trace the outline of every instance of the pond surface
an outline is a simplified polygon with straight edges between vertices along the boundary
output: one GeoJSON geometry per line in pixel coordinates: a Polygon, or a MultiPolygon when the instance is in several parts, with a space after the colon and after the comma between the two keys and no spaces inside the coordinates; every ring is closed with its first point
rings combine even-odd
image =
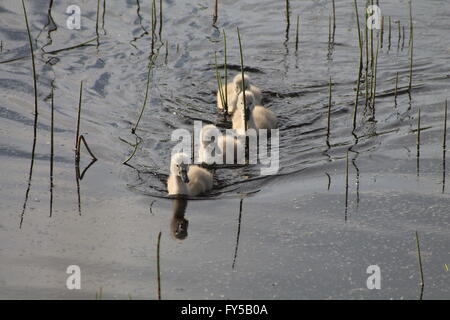
{"type": "MultiPolygon", "coordinates": [[[[410,91],[410,22],[409,1],[378,1],[384,18],[383,45],[378,51],[375,107],[365,108],[365,80],[363,75],[355,131],[353,119],[359,64],[358,32],[353,1],[336,0],[334,36],[329,36],[329,17],[333,15],[331,1],[291,1],[289,26],[286,21],[285,1],[219,1],[218,20],[213,27],[213,1],[163,1],[163,23],[160,35],[159,1],[156,1],[156,29],[152,42],[152,7],[150,1],[101,1],[97,15],[97,1],[25,1],[35,55],[38,91],[38,118],[35,126],[32,64],[23,10],[20,1],[5,0],[0,5],[0,244],[0,299],[94,299],[101,288],[103,299],[157,299],[157,237],[161,230],[161,291],[163,299],[418,299],[420,295],[420,275],[416,237],[418,231],[424,279],[423,299],[450,299],[450,225],[450,200],[443,146],[444,112],[450,81],[450,2],[444,0],[414,1],[412,8],[414,29],[412,83],[410,91]],[[229,78],[241,70],[236,27],[241,31],[246,71],[263,91],[263,104],[277,114],[280,124],[280,167],[277,175],[260,176],[258,166],[215,169],[215,186],[211,196],[182,203],[168,198],[165,188],[172,147],[171,132],[178,128],[192,130],[195,119],[227,128],[231,123],[216,111],[215,51],[220,65],[223,61],[223,29],[226,33],[229,78]],[[78,180],[74,154],[81,80],[83,84],[80,131],[97,159],[78,180]],[[68,290],[66,268],[77,264],[81,270],[81,290],[68,290]],[[81,9],[81,30],[67,28],[67,6],[78,5],[81,9]],[[366,285],[369,265],[380,266],[381,290],[369,290],[366,285]],[[171,225],[183,217],[189,221],[186,240],[177,240],[171,234],[171,225]],[[50,193],[51,135],[51,93],[54,89],[54,142],[53,187],[50,193]],[[329,77],[332,81],[332,102],[328,135],[329,77]],[[418,113],[421,109],[420,151],[417,155],[418,113]],[[298,44],[296,49],[297,14],[300,18],[298,44]],[[145,104],[135,135],[131,133],[145,104]],[[390,44],[388,28],[388,17],[391,21],[390,44]],[[33,153],[34,129],[37,142],[33,153]],[[121,163],[132,155],[126,166],[121,163]]],[[[90,165],[90,156],[84,146],[81,151],[80,172],[90,165]]],[[[359,17],[364,37],[364,1],[358,1],[359,17]]],[[[373,31],[374,50],[381,31],[373,31]]]]}

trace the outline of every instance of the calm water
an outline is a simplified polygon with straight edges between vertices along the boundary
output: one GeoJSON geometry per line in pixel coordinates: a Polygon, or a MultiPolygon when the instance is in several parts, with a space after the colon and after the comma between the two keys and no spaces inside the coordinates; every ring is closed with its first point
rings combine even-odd
{"type": "MultiPolygon", "coordinates": [[[[413,88],[409,96],[409,1],[378,1],[385,17],[383,47],[379,50],[375,120],[364,110],[364,94],[360,98],[356,130],[352,133],[352,121],[359,55],[353,0],[336,0],[336,27],[333,46],[328,44],[331,1],[291,1],[289,29],[286,24],[284,1],[220,1],[217,27],[212,26],[212,1],[163,1],[163,29],[152,45],[150,1],[106,2],[106,12],[101,1],[98,27],[99,41],[77,46],[96,38],[97,1],[54,1],[26,1],[36,60],[39,110],[36,146],[30,190],[23,215],[32,155],[34,115],[33,84],[30,53],[21,2],[6,0],[0,4],[0,97],[0,298],[65,299],[93,298],[101,287],[104,299],[156,299],[156,242],[160,230],[162,299],[417,299],[420,294],[415,230],[419,232],[425,284],[423,299],[449,299],[450,234],[449,199],[442,148],[445,102],[450,82],[450,2],[443,0],[413,2],[414,46],[413,88]],[[280,169],[277,175],[260,178],[257,166],[215,170],[215,188],[211,197],[187,202],[187,207],[166,198],[165,186],[172,147],[171,132],[178,127],[191,130],[194,120],[230,126],[215,110],[214,52],[223,60],[222,28],[226,31],[231,77],[240,69],[236,27],[240,28],[248,73],[263,91],[264,104],[280,118],[280,169]],[[98,160],[87,171],[77,187],[74,153],[80,82],[84,81],[80,130],[98,160]],[[150,77],[147,104],[136,133],[141,141],[127,167],[121,163],[133,152],[136,135],[130,134],[144,102],[150,58],[155,61],[150,77]],[[50,178],[51,92],[54,86],[54,171],[53,212],[50,218],[50,178]],[[81,290],[66,289],[66,268],[70,265],[81,266],[81,290]],[[66,8],[73,3],[81,7],[81,30],[68,30],[66,8]],[[368,265],[378,265],[381,270],[381,290],[369,290],[366,286],[368,265]],[[187,238],[181,242],[171,236],[171,224],[184,216],[189,221],[187,238]],[[328,84],[332,76],[331,132],[327,140],[328,84]],[[421,108],[421,154],[417,162],[417,114],[421,108]],[[301,16],[298,51],[295,47],[296,15],[301,16]],[[346,206],[346,154],[349,149],[348,201],[346,206]],[[391,47],[388,43],[388,15],[392,19],[391,47]],[[394,93],[397,71],[399,75],[396,103],[394,93]]],[[[90,155],[82,149],[81,170],[89,165],[90,155]]],[[[361,25],[365,1],[358,1],[361,25]]]]}

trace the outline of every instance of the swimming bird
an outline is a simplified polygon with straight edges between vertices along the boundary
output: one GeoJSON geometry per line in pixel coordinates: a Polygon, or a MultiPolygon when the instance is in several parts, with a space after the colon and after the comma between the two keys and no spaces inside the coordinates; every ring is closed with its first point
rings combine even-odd
{"type": "Polygon", "coordinates": [[[229,129],[225,135],[220,132],[220,130],[214,125],[210,124],[202,127],[200,135],[201,139],[199,154],[199,160],[207,164],[211,164],[215,163],[220,164],[228,164],[243,163],[240,156],[243,157],[244,149],[243,145],[244,137],[229,132],[229,129]]]}
{"type": "Polygon", "coordinates": [[[202,127],[200,131],[200,138],[199,161],[207,164],[212,164],[215,162],[214,155],[221,151],[218,146],[218,138],[221,134],[220,130],[213,124],[209,124],[202,127]]]}
{"type": "MultiPolygon", "coordinates": [[[[270,110],[260,105],[256,105],[255,101],[255,97],[251,91],[245,91],[245,103],[247,107],[249,116],[247,120],[247,129],[251,128],[256,129],[274,129],[278,128],[278,121],[276,115],[270,110]]],[[[237,100],[236,109],[232,117],[233,129],[237,130],[241,134],[245,134],[244,119],[244,114],[245,110],[244,103],[244,93],[240,93],[237,100]]]]}
{"type": "Polygon", "coordinates": [[[188,176],[189,180],[188,185],[188,192],[189,196],[197,196],[202,194],[206,194],[208,191],[212,190],[213,184],[213,175],[206,169],[196,165],[192,165],[189,167],[188,176]]]}
{"type": "Polygon", "coordinates": [[[213,185],[213,175],[207,170],[195,165],[190,165],[190,158],[184,153],[177,153],[172,156],[170,168],[170,174],[167,183],[168,195],[182,195],[197,196],[211,190],[213,185]]]}
{"type": "Polygon", "coordinates": [[[189,181],[188,174],[189,164],[191,159],[186,154],[182,153],[177,153],[172,156],[170,166],[170,174],[167,183],[168,195],[188,195],[189,193],[187,184],[189,181]]]}
{"type": "MultiPolygon", "coordinates": [[[[239,94],[243,91],[242,74],[240,73],[234,77],[232,82],[222,86],[222,93],[227,102],[228,106],[228,113],[229,115],[233,114],[236,108],[237,98],[239,94]]],[[[251,78],[246,74],[244,74],[244,78],[245,90],[251,91],[254,95],[256,104],[261,104],[262,98],[262,94],[260,89],[252,84],[251,78]]],[[[218,89],[217,96],[217,105],[218,109],[223,110],[225,107],[225,101],[222,101],[222,97],[218,89]]]]}

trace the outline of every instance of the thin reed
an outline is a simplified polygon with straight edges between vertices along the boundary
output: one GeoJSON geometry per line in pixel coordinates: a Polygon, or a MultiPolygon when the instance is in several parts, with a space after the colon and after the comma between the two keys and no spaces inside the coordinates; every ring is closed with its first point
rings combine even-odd
{"type": "Polygon", "coordinates": [[[163,21],[163,7],[162,0],[160,0],[159,5],[159,37],[161,41],[162,36],[160,35],[162,35],[163,21]]]}
{"type": "Polygon", "coordinates": [[[409,45],[410,55],[410,67],[409,80],[409,84],[408,88],[409,94],[411,94],[412,82],[413,73],[412,75],[413,61],[413,28],[412,9],[412,1],[410,0],[409,3],[410,23],[410,41],[409,45]]]}
{"type": "Polygon", "coordinates": [[[363,50],[361,36],[359,17],[358,11],[357,2],[358,1],[354,0],[355,12],[357,25],[358,39],[358,45],[360,53],[359,62],[359,66],[357,84],[357,88],[356,92],[355,103],[353,113],[353,131],[356,129],[357,111],[360,88],[360,85],[362,73],[363,63],[363,50]]]}
{"type": "MultiPolygon", "coordinates": [[[[239,47],[240,55],[241,72],[242,80],[243,92],[244,92],[243,96],[244,108],[245,112],[244,113],[244,119],[245,123],[244,124],[245,132],[247,132],[247,123],[249,116],[246,101],[245,89],[244,68],[244,64],[243,53],[240,34],[239,27],[237,27],[237,31],[239,47]]],[[[248,146],[246,142],[246,150],[248,146]]],[[[288,0],[286,0],[286,1],[288,5],[288,0]]]]}
{"type": "Polygon", "coordinates": [[[228,80],[227,61],[227,47],[226,34],[224,29],[223,31],[224,49],[224,73],[225,91],[224,93],[225,97],[225,110],[227,114],[228,112],[228,80]]]}
{"type": "Polygon", "coordinates": [[[217,54],[215,51],[214,55],[215,59],[215,71],[218,90],[220,98],[220,102],[225,111],[225,115],[228,113],[228,109],[226,92],[227,90],[227,85],[226,81],[224,86],[222,83],[221,76],[219,71],[217,59],[217,54]]]}
{"type": "Polygon", "coordinates": [[[290,7],[289,0],[286,0],[285,3],[285,13],[287,26],[291,25],[290,24],[290,7]]]}
{"type": "Polygon", "coordinates": [[[378,38],[377,42],[377,46],[375,60],[372,75],[373,78],[372,83],[373,88],[372,93],[372,107],[373,117],[375,114],[375,106],[376,94],[377,76],[378,55],[379,51],[379,43],[380,39],[378,38]]]}
{"type": "Polygon", "coordinates": [[[397,98],[398,86],[399,72],[397,72],[396,75],[395,85],[394,98],[395,104],[397,104],[397,98]]]}
{"type": "Polygon", "coordinates": [[[389,15],[388,24],[389,25],[388,32],[388,50],[390,50],[391,46],[391,18],[389,15]]]}
{"type": "Polygon", "coordinates": [[[332,4],[333,18],[333,25],[332,40],[334,44],[335,33],[336,27],[336,15],[335,4],[335,0],[332,0],[332,4]]]}
{"type": "Polygon", "coordinates": [[[218,18],[218,0],[215,0],[214,8],[213,19],[213,24],[214,26],[217,22],[218,18]]]}
{"type": "Polygon", "coordinates": [[[135,134],[141,119],[144,111],[147,104],[149,89],[150,81],[151,77],[151,73],[153,66],[153,60],[151,60],[148,65],[147,80],[146,86],[144,99],[142,107],[138,118],[135,125],[131,130],[132,134],[135,134]]]}
{"type": "Polygon", "coordinates": [[[296,53],[298,50],[299,34],[299,15],[297,15],[296,31],[296,35],[295,48],[296,53]]]}
{"type": "Polygon", "coordinates": [[[80,84],[79,99],[78,108],[77,121],[75,143],[75,152],[76,156],[74,160],[79,161],[79,145],[80,127],[81,111],[82,99],[83,85],[83,81],[81,81],[80,84]]]}
{"type": "Polygon", "coordinates": [[[99,20],[100,4],[100,0],[97,0],[97,4],[96,21],[96,30],[95,28],[96,32],[97,42],[97,47],[99,44],[99,20]]]}

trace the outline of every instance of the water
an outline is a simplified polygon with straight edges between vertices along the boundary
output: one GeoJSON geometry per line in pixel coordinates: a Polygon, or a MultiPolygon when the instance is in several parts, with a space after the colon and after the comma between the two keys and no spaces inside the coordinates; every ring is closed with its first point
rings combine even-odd
{"type": "MultiPolygon", "coordinates": [[[[137,120],[144,101],[151,48],[151,7],[149,1],[106,2],[104,21],[101,2],[98,29],[99,45],[95,40],[77,48],[67,49],[96,38],[97,4],[92,1],[55,2],[50,9],[54,24],[48,24],[49,1],[26,1],[37,65],[39,110],[36,151],[30,191],[20,229],[20,223],[28,182],[33,139],[33,84],[26,30],[20,1],[1,2],[0,105],[0,193],[2,218],[0,224],[0,298],[38,298],[93,299],[101,286],[105,299],[156,299],[156,239],[162,230],[161,251],[162,299],[417,299],[420,293],[415,231],[419,232],[425,284],[424,299],[449,299],[449,228],[449,201],[442,156],[443,121],[450,71],[449,2],[442,0],[413,3],[414,29],[413,90],[409,96],[409,10],[408,1],[379,1],[385,20],[383,48],[379,50],[375,122],[364,112],[364,98],[360,98],[357,130],[352,135],[352,121],[359,54],[353,1],[336,1],[336,28],[333,47],[328,46],[328,18],[331,13],[331,1],[291,2],[290,28],[286,34],[285,1],[220,1],[217,28],[212,27],[212,1],[163,1],[162,41],[154,41],[155,65],[150,74],[149,98],[137,131],[141,141],[128,167],[121,163],[132,153],[135,136],[130,133],[137,120]],[[175,203],[164,196],[172,143],[170,136],[174,128],[192,129],[194,120],[230,126],[215,110],[214,50],[222,62],[222,28],[227,32],[229,64],[239,66],[236,26],[241,30],[245,63],[255,83],[263,90],[264,104],[280,118],[280,169],[277,175],[260,178],[257,166],[216,170],[213,196],[187,203],[184,218],[189,221],[186,240],[175,240],[170,233],[175,203]],[[80,81],[84,81],[80,131],[98,160],[86,172],[77,189],[74,150],[80,81]],[[55,138],[53,214],[50,219],[50,97],[52,82],[55,89],[55,138]],[[82,7],[81,30],[68,30],[66,9],[72,3],[82,7]],[[67,267],[75,264],[81,267],[81,290],[66,289],[67,267]],[[378,264],[382,277],[380,290],[367,290],[367,266],[378,264]],[[327,141],[328,83],[331,75],[333,81],[330,137],[327,141]],[[421,109],[421,143],[419,164],[416,158],[417,112],[421,109]],[[349,149],[349,179],[347,209],[345,195],[346,153],[349,149]],[[405,28],[406,40],[398,46],[397,19],[405,28]],[[387,16],[392,18],[392,44],[388,51],[387,16]],[[299,47],[295,50],[296,14],[300,15],[299,47]],[[396,72],[400,77],[396,104],[394,94],[396,72]]],[[[81,171],[89,164],[89,155],[84,148],[81,155],[81,171]]],[[[362,24],[364,3],[358,2],[362,24]]],[[[183,218],[183,210],[177,210],[177,219],[183,218]]]]}

